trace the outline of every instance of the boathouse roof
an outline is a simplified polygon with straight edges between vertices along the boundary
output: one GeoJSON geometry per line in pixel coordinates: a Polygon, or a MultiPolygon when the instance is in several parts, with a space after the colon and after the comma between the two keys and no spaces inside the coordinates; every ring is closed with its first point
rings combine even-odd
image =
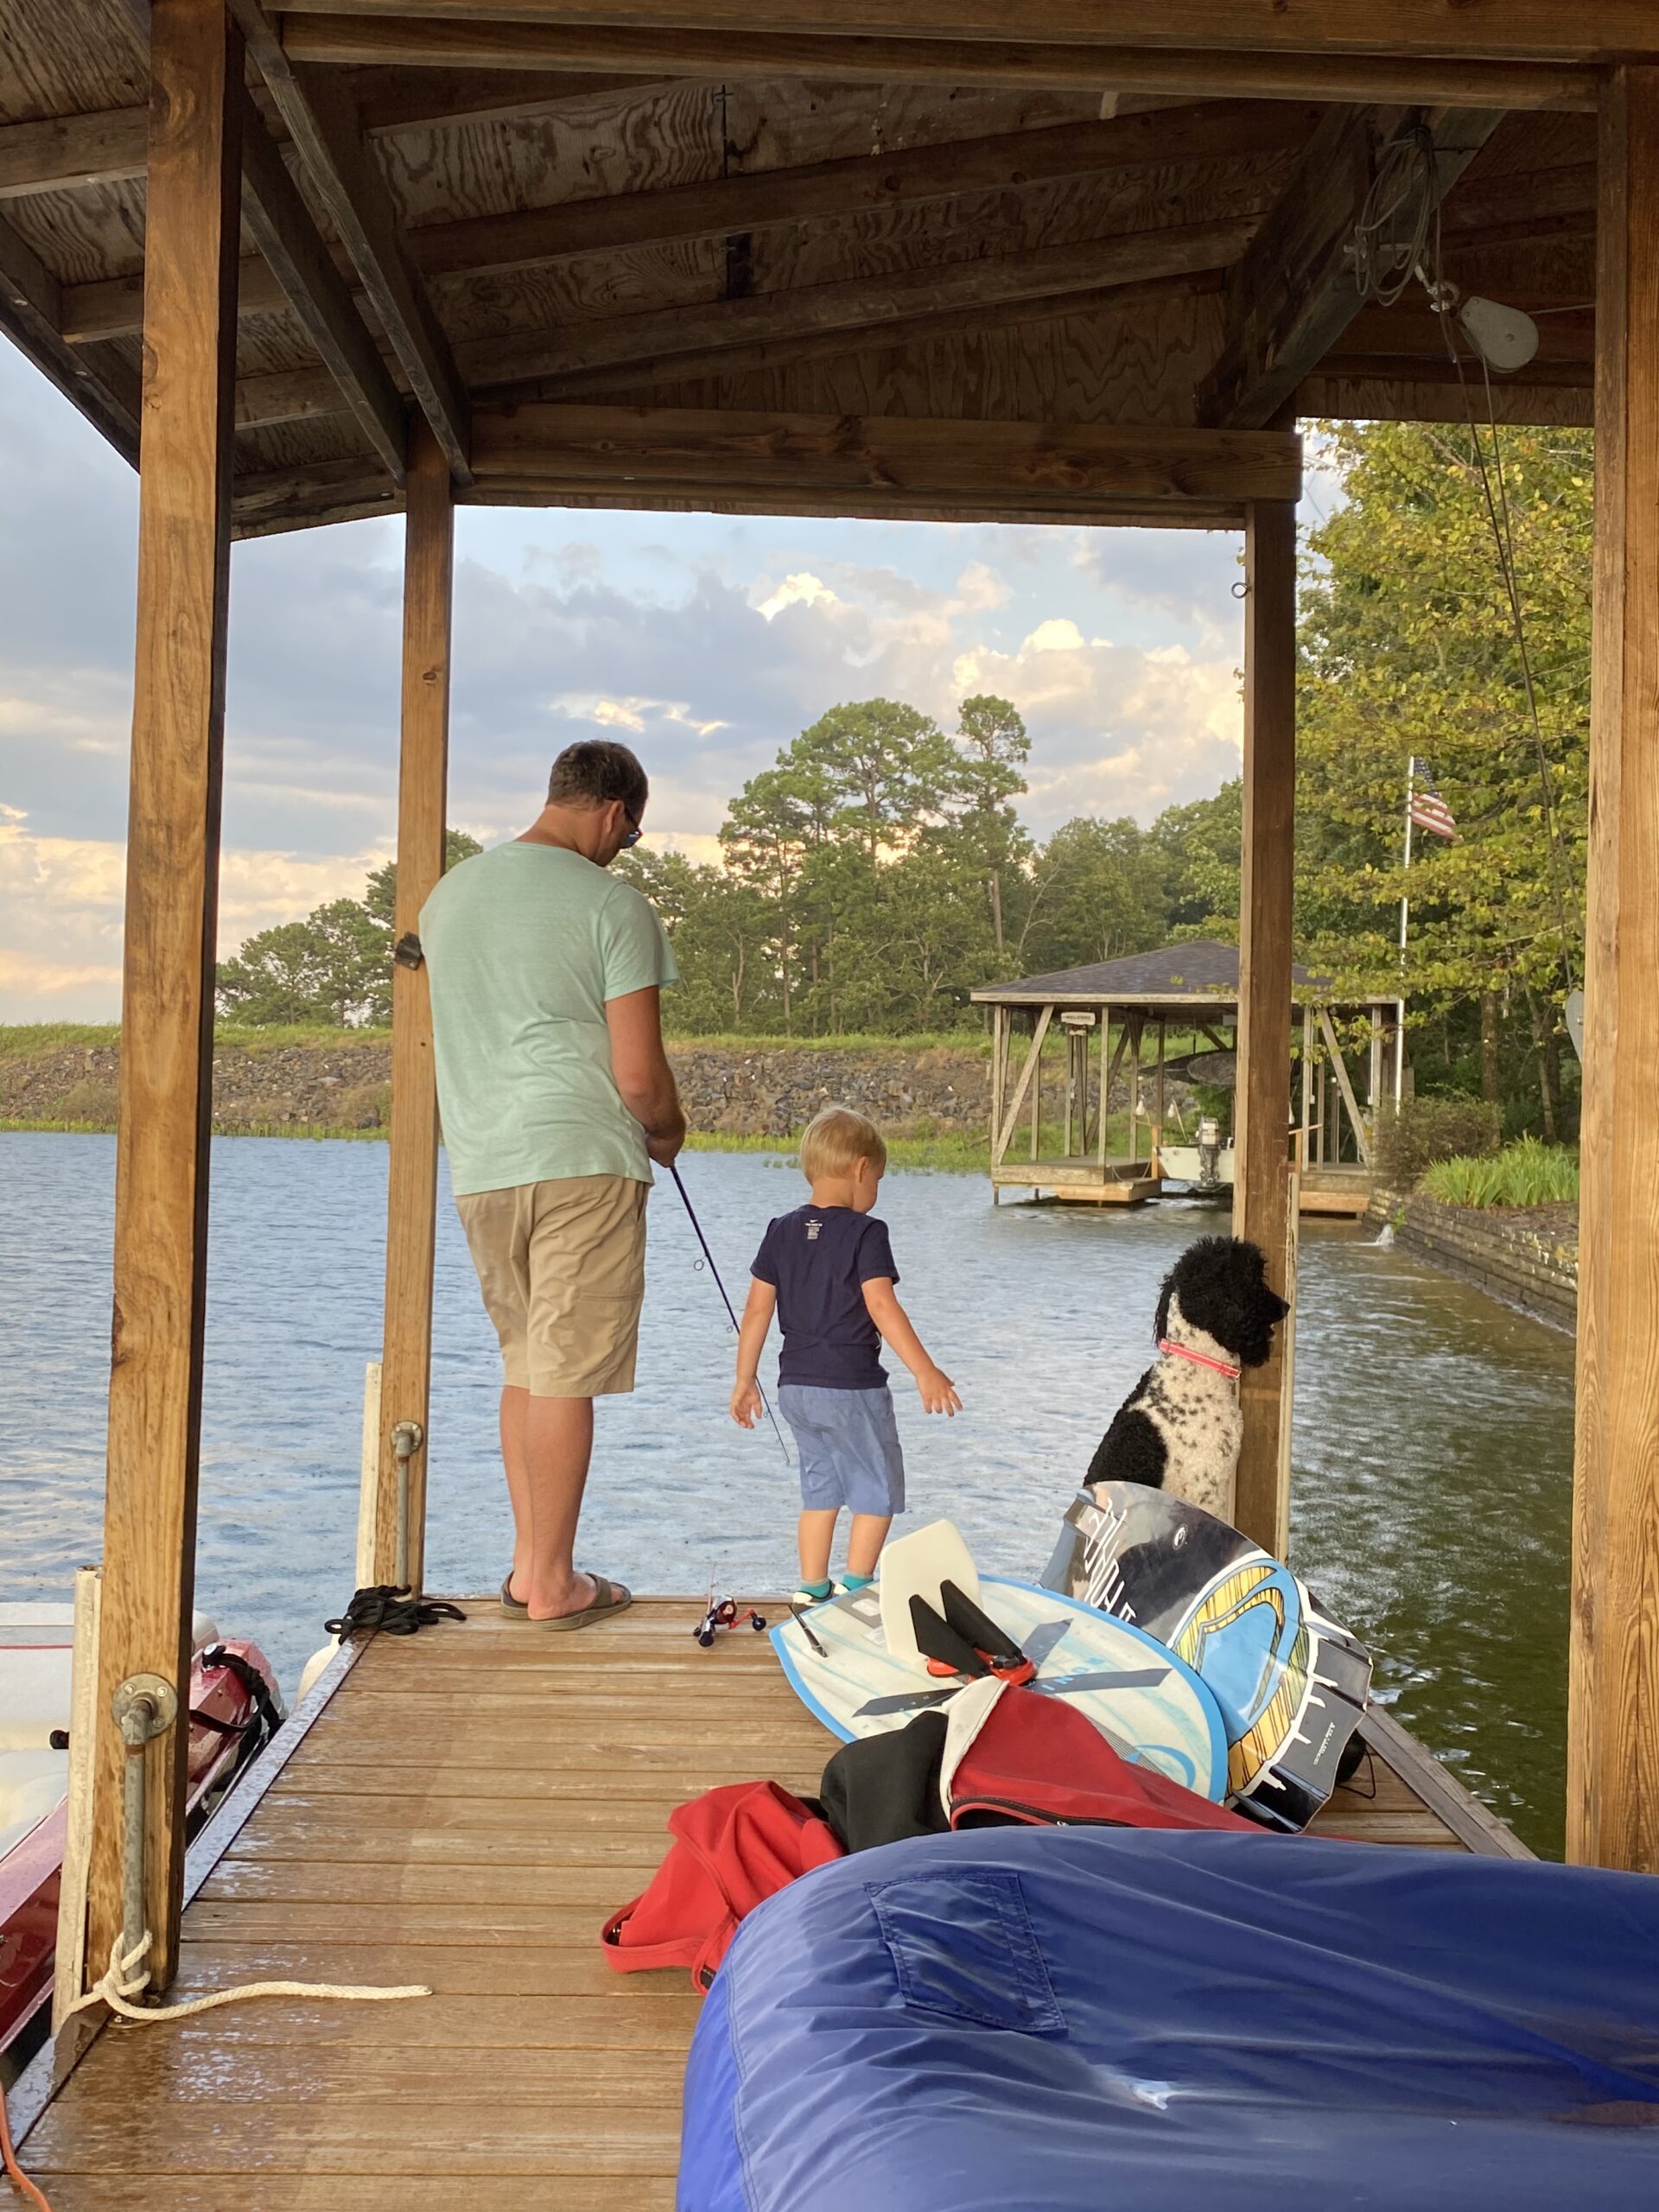
{"type": "MultiPolygon", "coordinates": [[[[970,993],[974,1002],[994,1005],[1091,1004],[1163,1006],[1203,1004],[1213,1010],[1236,1006],[1239,990],[1239,954],[1236,944],[1199,938],[1105,961],[982,987],[970,993]]],[[[1329,982],[1293,962],[1291,970],[1293,990],[1315,999],[1326,995],[1329,982]]]]}
{"type": "MultiPolygon", "coordinates": [[[[1405,60],[1388,26],[1344,22],[1344,46],[1270,16],[1241,29],[1214,5],[1196,33],[1147,4],[1041,47],[985,7],[976,38],[830,35],[798,11],[715,10],[690,30],[683,11],[355,1],[232,0],[248,55],[236,318],[233,525],[240,537],[402,509],[411,439],[430,429],[463,503],[1237,526],[1249,499],[1295,497],[1299,467],[1290,416],[1464,420],[1466,399],[1421,287],[1392,308],[1363,302],[1351,245],[1378,165],[1413,133],[1430,159],[1446,278],[1546,320],[1538,358],[1494,384],[1491,405],[1508,422],[1588,423],[1592,407],[1596,38],[1578,22],[1539,48],[1477,59],[1470,31],[1405,60]]],[[[146,0],[9,0],[0,43],[0,327],[125,455],[136,459],[142,400],[149,100],[146,0]]]]}

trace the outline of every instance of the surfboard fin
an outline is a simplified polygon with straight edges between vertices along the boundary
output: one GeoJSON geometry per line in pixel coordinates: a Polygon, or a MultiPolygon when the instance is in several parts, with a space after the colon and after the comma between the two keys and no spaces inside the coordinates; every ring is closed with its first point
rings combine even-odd
{"type": "Polygon", "coordinates": [[[988,1665],[968,1642],[924,1598],[913,1593],[909,1599],[909,1612],[917,1647],[924,1659],[930,1675],[983,1677],[991,1672],[988,1665]]]}
{"type": "Polygon", "coordinates": [[[950,1579],[941,1583],[941,1598],[945,1621],[957,1636],[969,1643],[993,1675],[1016,1687],[1028,1682],[1036,1675],[1036,1665],[1018,1643],[950,1579]]]}
{"type": "Polygon", "coordinates": [[[1035,1676],[1036,1666],[1014,1640],[948,1579],[941,1584],[942,1614],[917,1593],[910,1596],[909,1609],[915,1641],[931,1675],[961,1675],[973,1679],[991,1675],[1014,1686],[1028,1682],[1035,1676]]]}

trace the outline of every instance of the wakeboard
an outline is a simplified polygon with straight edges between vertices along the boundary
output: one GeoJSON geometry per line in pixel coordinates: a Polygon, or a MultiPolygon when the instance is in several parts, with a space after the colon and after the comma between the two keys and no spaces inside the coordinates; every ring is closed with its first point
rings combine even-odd
{"type": "MultiPolygon", "coordinates": [[[[1185,1660],[1130,1622],[1109,1618],[1084,1601],[1001,1578],[981,1575],[977,1602],[1021,1647],[1038,1669],[1029,1688],[1078,1707],[1125,1758],[1147,1766],[1217,1803],[1226,1789],[1226,1739],[1216,1700],[1185,1660]]],[[[790,1683],[810,1711],[843,1741],[902,1727],[918,1714],[939,1707],[963,1687],[960,1680],[938,1681],[887,1649],[876,1585],[805,1610],[771,1629],[771,1639],[790,1683]]]]}
{"type": "Polygon", "coordinates": [[[1141,1629],[1179,1656],[1201,1679],[1221,1712],[1228,1742],[1226,1802],[1270,1827],[1290,1833],[1304,1828],[1337,1787],[1339,1764],[1366,1708],[1371,1675],[1370,1656],[1351,1633],[1321,1612],[1305,1586],[1286,1567],[1236,1529],[1199,1509],[1147,1485],[1106,1481],[1079,1495],[1068,1512],[1043,1581],[1053,1591],[1099,1609],[1103,1616],[1141,1629]]]}

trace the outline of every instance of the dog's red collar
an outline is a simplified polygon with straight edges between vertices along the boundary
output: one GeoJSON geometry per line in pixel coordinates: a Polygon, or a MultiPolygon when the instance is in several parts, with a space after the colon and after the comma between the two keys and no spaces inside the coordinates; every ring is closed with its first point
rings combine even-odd
{"type": "Polygon", "coordinates": [[[1240,1377],[1240,1366],[1212,1358],[1197,1351],[1166,1338],[1160,1338],[1158,1347],[1160,1352],[1179,1357],[1220,1373],[1236,1381],[1240,1377]]]}

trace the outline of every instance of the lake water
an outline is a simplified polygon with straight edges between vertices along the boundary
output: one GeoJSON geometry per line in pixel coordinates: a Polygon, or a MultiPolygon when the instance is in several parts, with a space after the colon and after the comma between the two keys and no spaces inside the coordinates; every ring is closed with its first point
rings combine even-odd
{"type": "MultiPolygon", "coordinates": [[[[1562,1827],[1573,1366],[1570,1340],[1344,1227],[1305,1228],[1297,1357],[1293,1560],[1330,1610],[1372,1646],[1379,1688],[1400,1717],[1540,1851],[1559,1853],[1562,1827]]],[[[288,1691],[352,1587],[364,1363],[378,1355],[387,1157],[381,1144],[238,1139],[215,1141],[197,1601],[226,1631],[254,1635],[276,1661],[288,1691]]],[[[883,1188],[907,1306],[965,1401],[956,1421],[925,1419],[903,1375],[897,1389],[913,1516],[951,1515],[985,1567],[1034,1577],[1110,1412],[1147,1362],[1157,1283],[1185,1242],[1217,1224],[1206,1211],[1172,1204],[1123,1213],[1003,1206],[976,1177],[893,1173],[883,1188]]],[[[639,1390],[602,1405],[582,1557],[639,1590],[753,1594],[793,1580],[794,1479],[768,1427],[744,1434],[727,1417],[734,1340],[670,1184],[655,1192],[639,1390]]],[[[99,1553],[114,1145],[107,1137],[0,1133],[0,1599],[67,1597],[73,1568],[99,1553]]],[[[510,1557],[510,1522],[494,1440],[499,1358],[446,1192],[438,1233],[428,1587],[493,1589],[510,1557]]],[[[691,1154],[683,1169],[728,1282],[737,1293],[766,1219],[800,1200],[794,1168],[751,1154],[691,1154]]]]}

